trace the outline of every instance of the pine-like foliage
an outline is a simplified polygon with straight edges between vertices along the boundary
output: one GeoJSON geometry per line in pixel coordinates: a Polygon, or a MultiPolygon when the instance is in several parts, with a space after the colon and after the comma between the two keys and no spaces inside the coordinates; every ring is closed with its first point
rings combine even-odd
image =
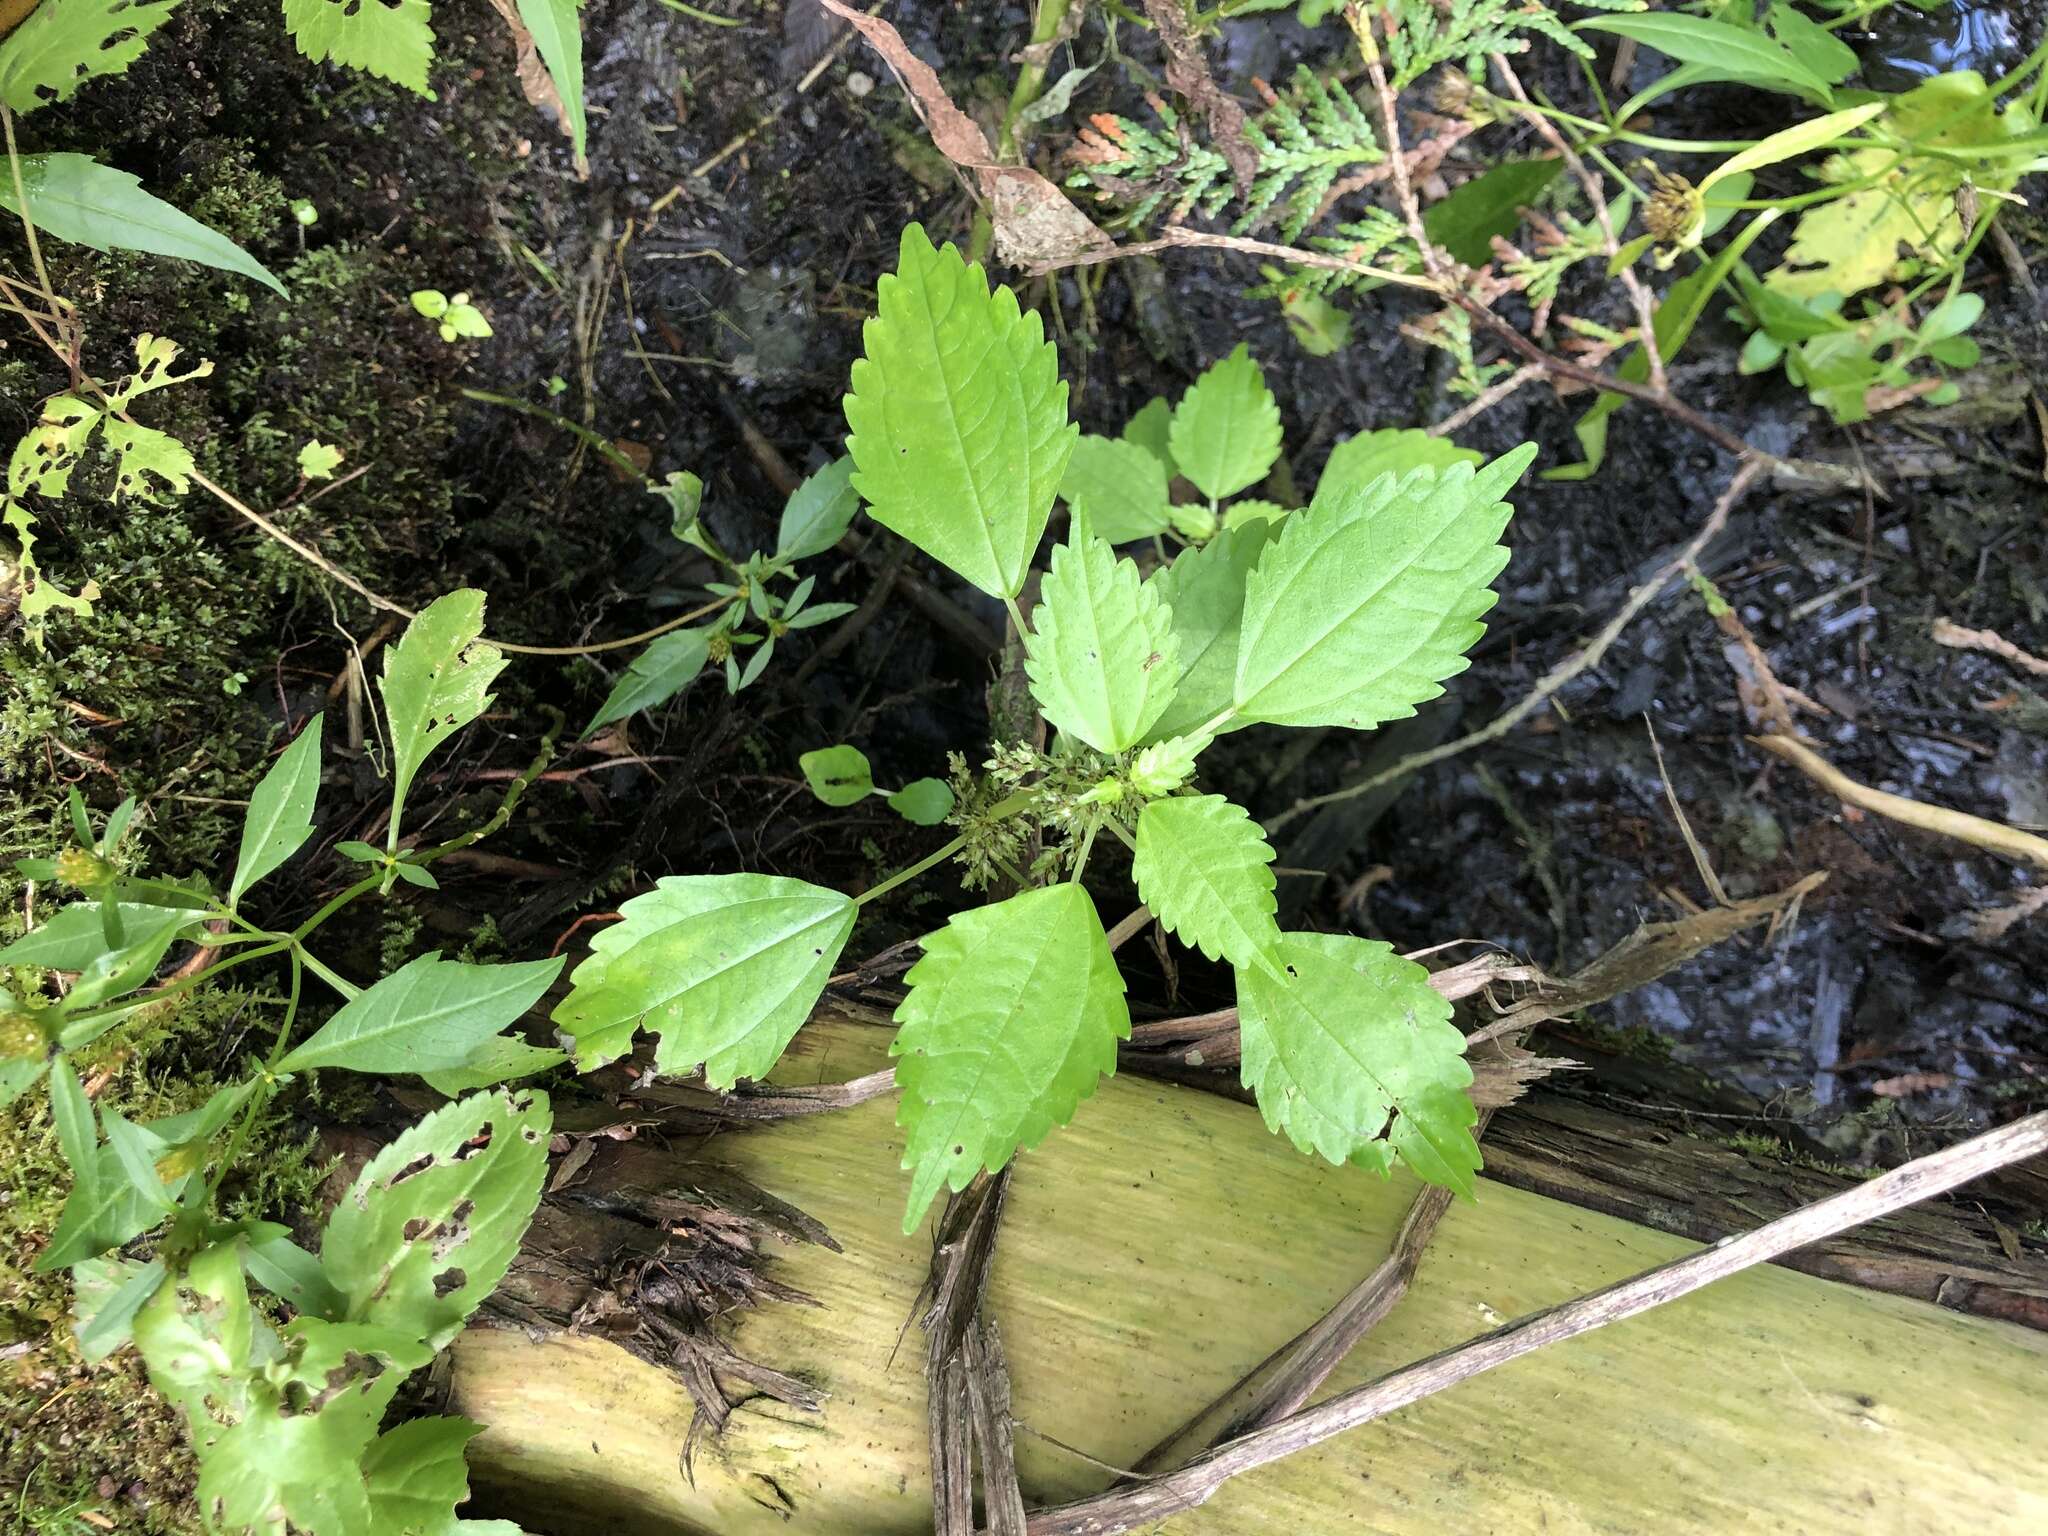
{"type": "MultiPolygon", "coordinates": [[[[1394,88],[1403,89],[1440,64],[1459,63],[1467,74],[1483,78],[1486,54],[1526,52],[1532,36],[1540,36],[1590,61],[1594,51],[1540,0],[1452,0],[1446,9],[1425,2],[1399,6],[1400,25],[1386,38],[1394,88]]],[[[1605,11],[1642,11],[1645,0],[1571,0],[1577,8],[1605,11]]]]}
{"type": "MultiPolygon", "coordinates": [[[[1283,238],[1293,241],[1311,222],[1330,188],[1345,169],[1379,162],[1383,157],[1368,114],[1348,93],[1331,87],[1302,65],[1288,94],[1277,96],[1263,113],[1246,120],[1246,136],[1258,153],[1259,171],[1232,229],[1242,234],[1265,223],[1278,207],[1283,238]]],[[[1088,163],[1069,180],[1069,186],[1095,186],[1107,195],[1137,189],[1142,193],[1131,206],[1130,222],[1141,224],[1163,209],[1170,221],[1196,210],[1214,217],[1230,202],[1235,190],[1227,160],[1213,148],[1182,144],[1180,115],[1156,96],[1151,102],[1161,121],[1160,131],[1120,116],[1101,115],[1081,137],[1088,163]]]]}

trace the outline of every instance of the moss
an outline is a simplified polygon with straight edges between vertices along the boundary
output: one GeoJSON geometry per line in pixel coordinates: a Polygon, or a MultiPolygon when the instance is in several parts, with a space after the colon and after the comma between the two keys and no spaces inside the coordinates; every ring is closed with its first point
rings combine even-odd
{"type": "MultiPolygon", "coordinates": [[[[32,1267],[57,1221],[71,1183],[48,1118],[46,1095],[34,1091],[0,1112],[0,1341],[27,1345],[0,1366],[0,1487],[11,1491],[5,1515],[27,1530],[68,1530],[64,1521],[89,1508],[97,1519],[77,1528],[155,1533],[197,1530],[196,1512],[188,1501],[195,1474],[180,1418],[150,1390],[131,1350],[91,1367],[77,1359],[68,1324],[72,1285],[67,1275],[37,1274],[32,1267]]],[[[245,1041],[269,1029],[276,1000],[247,990],[205,988],[151,1011],[78,1056],[78,1069],[96,1103],[143,1122],[194,1109],[233,1072],[245,1041]]],[[[287,1218],[313,1205],[324,1168],[313,1140],[287,1109],[273,1109],[253,1130],[237,1168],[222,1186],[226,1215],[287,1218]]]]}

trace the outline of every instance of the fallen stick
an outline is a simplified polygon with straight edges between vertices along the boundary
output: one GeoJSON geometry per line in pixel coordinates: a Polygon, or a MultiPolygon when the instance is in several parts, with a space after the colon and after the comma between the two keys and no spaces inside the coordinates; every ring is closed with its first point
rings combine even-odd
{"type": "Polygon", "coordinates": [[[2048,1151],[2048,1111],[1912,1162],[1761,1227],[1558,1306],[1540,1311],[1234,1440],[1172,1474],[1031,1516],[1029,1536],[1113,1536],[1204,1504],[1230,1479],[1312,1447],[1535,1351],[1643,1313],[1776,1257],[2048,1151]]]}
{"type": "Polygon", "coordinates": [[[1961,811],[1939,807],[1871,787],[1849,777],[1806,744],[1782,734],[1748,738],[1759,748],[1794,764],[1806,775],[1845,803],[1909,826],[1966,842],[1977,847],[2048,869],[2048,839],[1961,811]]]}

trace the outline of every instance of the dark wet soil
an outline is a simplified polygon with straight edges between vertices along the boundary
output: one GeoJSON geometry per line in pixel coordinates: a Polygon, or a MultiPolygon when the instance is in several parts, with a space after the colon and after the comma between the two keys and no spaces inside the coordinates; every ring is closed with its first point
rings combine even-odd
{"type": "MultiPolygon", "coordinates": [[[[744,24],[715,28],[649,0],[594,0],[586,9],[592,163],[580,180],[551,124],[517,98],[507,49],[482,6],[443,38],[462,60],[433,104],[325,72],[262,69],[208,98],[262,143],[266,169],[322,205],[312,242],[378,241],[415,284],[484,295],[498,332],[466,360],[405,358],[405,376],[444,395],[459,383],[547,401],[568,416],[706,480],[708,519],[729,548],[768,541],[781,497],[766,444],[800,474],[838,451],[840,391],[904,221],[964,241],[973,213],[874,55],[851,47],[802,95],[790,95],[778,6],[725,4],[744,24]],[[749,132],[707,175],[692,172],[749,132]]],[[[2015,902],[2047,876],[1845,809],[1749,745],[1723,637],[1695,596],[1675,588],[1540,717],[1497,745],[1422,774],[1356,814],[1293,824],[1282,855],[1296,924],[1361,927],[1412,946],[1482,940],[1569,970],[1647,921],[1709,899],[1664,797],[1645,720],[1654,723],[1678,797],[1728,890],[1740,898],[1825,869],[1830,881],[1776,939],[1731,945],[1566,1027],[1565,1039],[1633,1031],[1751,1096],[1760,1115],[1863,1162],[2048,1102],[2048,916],[1986,942],[1956,935],[1971,912],[2015,902]]],[[[1842,769],[1865,782],[2019,825],[2048,824],[2048,711],[2005,663],[1932,644],[1937,616],[2048,650],[2042,441],[2025,398],[2048,393],[2048,331],[2005,267],[1987,258],[1971,278],[1987,301],[1986,362],[1959,406],[1838,430],[1778,378],[1738,379],[1727,325],[1704,324],[1674,376],[1690,401],[1771,450],[1868,463],[1885,498],[1752,495],[1706,564],[1785,680],[1828,707],[1808,728],[1842,769]]],[[[744,866],[860,883],[926,846],[885,812],[814,812],[794,772],[799,751],[836,740],[862,743],[888,778],[943,773],[945,752],[983,740],[991,659],[894,600],[843,650],[807,670],[797,645],[762,687],[731,703],[708,681],[632,737],[652,761],[540,787],[506,849],[564,872],[541,884],[451,879],[427,925],[452,931],[488,912],[516,943],[546,947],[579,912],[614,904],[624,863],[651,874],[744,866]]],[[[1025,291],[1047,313],[1084,426],[1105,431],[1245,340],[1280,398],[1295,483],[1306,491],[1333,443],[1363,428],[1424,424],[1453,410],[1441,361],[1396,334],[1411,309],[1394,295],[1356,300],[1352,345],[1329,359],[1304,354],[1241,260],[1194,253],[1111,267],[1090,315],[1072,278],[1025,291]]],[[[511,639],[556,643],[633,632],[667,616],[696,572],[666,538],[667,511],[544,423],[464,403],[442,466],[458,491],[447,523],[392,574],[412,599],[467,581],[490,589],[493,627],[511,639]]],[[[1727,455],[1639,407],[1616,417],[1609,464],[1588,484],[1526,483],[1490,635],[1442,705],[1384,736],[1407,747],[1470,729],[1521,695],[1698,526],[1731,473],[1727,455]]],[[[1356,778],[1391,755],[1387,739],[1243,732],[1218,756],[1221,784],[1267,815],[1356,778]]],[[[897,22],[973,110],[998,101],[1026,24],[1022,6],[898,5],[897,22]]],[[[467,767],[523,761],[542,703],[586,714],[607,683],[590,664],[523,663],[499,740],[478,742],[467,767]]],[[[1488,453],[1533,438],[1550,465],[1578,458],[1570,428],[1586,402],[1530,388],[1460,434],[1488,453]]],[[[1338,41],[1263,19],[1233,24],[1222,53],[1224,84],[1238,90],[1338,41]]],[[[1223,979],[1189,963],[1174,977],[1133,975],[1134,996],[1155,1009],[1217,1000],[1223,979]]],[[[290,633],[310,671],[339,672],[343,654],[324,613],[302,612],[290,633]]],[[[898,906],[856,942],[877,949],[942,917],[948,896],[898,906]]],[[[1109,66],[1076,96],[1074,113],[1141,109],[1138,86],[1109,66]]],[[[861,602],[873,570],[821,561],[819,598],[861,602]]],[[[157,169],[174,127],[156,118],[126,142],[136,170],[157,169]]],[[[1001,614],[940,574],[934,583],[971,618],[997,630],[1001,614]]],[[[2044,281],[2041,225],[2011,209],[2019,247],[2044,281]]],[[[1578,294],[1596,319],[1628,323],[1610,299],[1578,294]]],[[[188,45],[201,73],[219,34],[198,31],[188,45]]]]}

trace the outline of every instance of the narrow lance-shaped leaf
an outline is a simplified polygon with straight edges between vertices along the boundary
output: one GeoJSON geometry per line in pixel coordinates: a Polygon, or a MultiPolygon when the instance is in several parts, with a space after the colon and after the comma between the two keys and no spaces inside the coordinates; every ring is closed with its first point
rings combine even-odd
{"type": "Polygon", "coordinates": [[[437,951],[416,958],[359,994],[279,1063],[278,1072],[297,1072],[325,1066],[374,1073],[423,1073],[461,1068],[483,1042],[517,1019],[541,998],[565,962],[564,956],[522,963],[479,965],[441,959],[437,951]]]}
{"type": "Polygon", "coordinates": [[[838,542],[859,510],[860,497],[851,484],[854,465],[850,455],[843,455],[804,480],[791,495],[779,520],[776,555],[783,560],[797,560],[824,552],[838,542]]]}
{"type": "Polygon", "coordinates": [[[574,1039],[577,1064],[586,1071],[630,1052],[637,1027],[657,1033],[656,1068],[665,1075],[679,1075],[703,1064],[708,1085],[726,1089],[741,1077],[764,1076],[808,1017],[853,926],[856,904],[843,894],[781,876],[741,875],[670,877],[620,907],[622,920],[598,933],[590,955],[572,974],[572,989],[552,1017],[574,1039]]]}
{"type": "Polygon", "coordinates": [[[580,26],[576,0],[517,0],[517,9],[554,84],[568,122],[574,153],[580,158],[586,153],[586,119],[580,26]]]}
{"type": "Polygon", "coordinates": [[[897,271],[879,280],[878,314],[863,327],[864,356],[853,364],[851,390],[844,403],[856,489],[876,519],[993,597],[1015,597],[1023,587],[1079,430],[1067,421],[1067,387],[1058,377],[1056,347],[1044,338],[1038,314],[1021,312],[1014,293],[1000,285],[991,294],[980,263],[967,264],[952,245],[935,251],[920,225],[910,224],[903,232],[897,271]]]}
{"type": "Polygon", "coordinates": [[[313,833],[311,814],[319,788],[323,715],[314,716],[255,786],[246,812],[238,858],[228,892],[228,904],[234,907],[249,888],[286,862],[313,833]]]}
{"type": "MultiPolygon", "coordinates": [[[[187,260],[252,278],[284,296],[286,291],[278,279],[231,240],[146,191],[136,175],[101,164],[82,154],[62,152],[22,157],[20,165],[28,215],[40,233],[102,251],[129,250],[187,260]]],[[[23,212],[11,174],[0,174],[0,206],[18,215],[23,212]]]]}
{"type": "Polygon", "coordinates": [[[585,734],[641,711],[655,707],[677,694],[701,673],[709,654],[709,631],[701,629],[682,629],[655,638],[627,667],[587,728],[585,734]]]}
{"type": "Polygon", "coordinates": [[[380,687],[392,733],[393,795],[389,847],[397,848],[402,812],[412,780],[426,758],[461,727],[477,719],[491,703],[490,685],[506,663],[496,648],[481,641],[485,598],[477,589],[461,589],[436,600],[413,619],[398,643],[387,651],[380,687]]]}
{"type": "Polygon", "coordinates": [[[1342,726],[1360,729],[1412,714],[1416,705],[1441,694],[1441,681],[1466,667],[1465,651],[1484,633],[1479,618],[1496,600],[1489,586],[1509,558],[1498,540],[1513,509],[1498,498],[1527,467],[1536,449],[1526,444],[1476,474],[1463,463],[1439,472],[1421,470],[1398,481],[1382,477],[1361,488],[1324,480],[1310,509],[1287,519],[1248,580],[1233,702],[1243,720],[1297,726],[1342,726]]]}
{"type": "Polygon", "coordinates": [[[1016,1151],[1033,1148],[1116,1068],[1116,1044],[1131,1032],[1123,985],[1092,900],[1078,884],[1060,884],[961,914],[924,940],[924,955],[906,976],[909,991],[895,1016],[901,1028],[891,1047],[902,1095],[897,1120],[908,1131],[903,1166],[913,1174],[904,1230],[913,1232],[942,1188],[962,1189],[977,1171],[1001,1169],[1016,1151]]]}
{"type": "Polygon", "coordinates": [[[1118,753],[1142,740],[1173,700],[1180,673],[1179,648],[1170,613],[1155,586],[1143,583],[1133,561],[1117,558],[1109,543],[1087,531],[1086,517],[1077,517],[1072,539],[1055,550],[1026,641],[1026,670],[1032,692],[1049,722],[1105,753],[1118,753]]]}
{"type": "Polygon", "coordinates": [[[1269,1128],[1284,1131],[1300,1150],[1390,1173],[1396,1154],[1422,1178],[1470,1197],[1481,1159],[1470,1129],[1478,1117],[1467,1093],[1472,1074],[1463,1057],[1464,1038],[1450,1020],[1450,1004],[1430,986],[1423,968],[1394,954],[1388,945],[1344,935],[1288,934],[1277,950],[1285,975],[1256,968],[1238,971],[1243,1082],[1254,1091],[1269,1128]]]}
{"type": "Polygon", "coordinates": [[[1250,814],[1221,795],[1153,799],[1139,815],[1132,874],[1142,901],[1172,933],[1211,959],[1223,959],[1238,967],[1273,964],[1269,956],[1282,938],[1277,927],[1273,851],[1250,814]]]}
{"type": "Polygon", "coordinates": [[[1169,438],[1170,450],[1178,471],[1213,501],[1234,495],[1264,478],[1280,455],[1281,429],[1278,407],[1246,345],[1242,344],[1209,369],[1191,386],[1174,410],[1169,438]]]}

